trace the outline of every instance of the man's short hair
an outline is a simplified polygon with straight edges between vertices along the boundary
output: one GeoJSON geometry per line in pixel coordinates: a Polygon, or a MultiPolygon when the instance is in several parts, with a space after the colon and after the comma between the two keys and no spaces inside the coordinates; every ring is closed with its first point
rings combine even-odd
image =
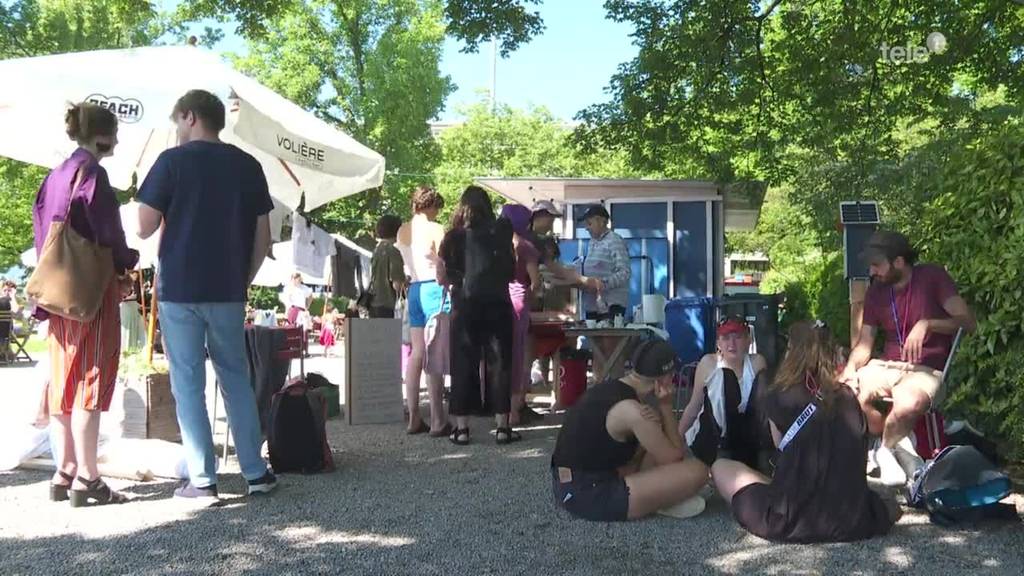
{"type": "Polygon", "coordinates": [[[905,235],[892,231],[878,230],[868,240],[862,252],[862,259],[867,263],[878,261],[883,259],[892,263],[898,257],[902,257],[909,266],[916,263],[918,254],[905,235]]]}
{"type": "Polygon", "coordinates": [[[205,128],[219,133],[225,126],[225,106],[217,96],[207,91],[199,89],[189,91],[176,102],[172,114],[172,119],[176,120],[180,115],[190,112],[204,123],[205,128]]]}
{"type": "Polygon", "coordinates": [[[403,222],[397,215],[387,214],[380,217],[376,225],[376,237],[379,239],[387,239],[396,237],[403,222]]]}

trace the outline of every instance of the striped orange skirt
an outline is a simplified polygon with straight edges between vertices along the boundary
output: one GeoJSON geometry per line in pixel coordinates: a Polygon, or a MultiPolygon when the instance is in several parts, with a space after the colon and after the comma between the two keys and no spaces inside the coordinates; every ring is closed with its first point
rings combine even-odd
{"type": "Polygon", "coordinates": [[[116,277],[110,284],[104,296],[104,301],[94,319],[88,322],[81,322],[51,315],[49,321],[50,382],[48,394],[50,414],[69,414],[74,410],[107,411],[110,406],[119,365],[121,343],[119,306],[121,298],[116,277]]]}

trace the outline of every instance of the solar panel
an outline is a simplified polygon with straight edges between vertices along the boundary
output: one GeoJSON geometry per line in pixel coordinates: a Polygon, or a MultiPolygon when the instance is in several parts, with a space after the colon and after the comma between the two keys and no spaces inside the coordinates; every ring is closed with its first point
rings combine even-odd
{"type": "Polygon", "coordinates": [[[877,202],[870,201],[868,202],[840,202],[841,223],[845,224],[876,224],[880,223],[879,207],[877,202]]]}

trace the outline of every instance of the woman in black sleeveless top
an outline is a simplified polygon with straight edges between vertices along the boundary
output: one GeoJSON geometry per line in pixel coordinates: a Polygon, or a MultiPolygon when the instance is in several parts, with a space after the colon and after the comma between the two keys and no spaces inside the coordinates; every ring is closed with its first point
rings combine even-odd
{"type": "Polygon", "coordinates": [[[678,359],[670,345],[659,340],[642,343],[633,354],[633,371],[620,380],[608,380],[593,386],[567,414],[561,429],[552,458],[552,483],[557,504],[575,516],[594,521],[618,521],[639,518],[658,511],[677,517],[688,517],[701,513],[705,501],[695,494],[707,482],[708,468],[696,458],[683,459],[685,452],[672,408],[673,378],[678,366],[678,359]],[[651,393],[658,398],[657,412],[639,401],[640,397],[651,393]]]}
{"type": "Polygon", "coordinates": [[[487,192],[476,186],[470,186],[464,192],[452,221],[452,228],[445,236],[439,251],[441,262],[438,267],[439,281],[451,289],[452,305],[450,335],[451,392],[449,410],[456,420],[456,428],[449,437],[452,442],[461,446],[469,443],[468,417],[473,409],[480,405],[480,383],[479,368],[482,359],[485,365],[485,378],[489,388],[488,398],[494,411],[497,424],[496,440],[499,445],[519,440],[521,436],[508,425],[511,406],[511,375],[514,313],[508,290],[515,268],[511,225],[506,219],[496,219],[487,192]]]}
{"type": "Polygon", "coordinates": [[[867,441],[865,420],[853,390],[837,381],[837,349],[828,328],[822,323],[800,322],[791,327],[788,351],[764,399],[764,406],[775,442],[778,447],[774,477],[770,479],[736,461],[719,458],[712,467],[712,475],[719,493],[730,503],[736,520],[752,534],[772,541],[791,542],[833,542],[859,540],[887,533],[898,517],[899,509],[894,502],[886,503],[868,487],[865,474],[867,441]],[[805,412],[811,414],[800,428],[784,440],[794,422],[805,412]]]}

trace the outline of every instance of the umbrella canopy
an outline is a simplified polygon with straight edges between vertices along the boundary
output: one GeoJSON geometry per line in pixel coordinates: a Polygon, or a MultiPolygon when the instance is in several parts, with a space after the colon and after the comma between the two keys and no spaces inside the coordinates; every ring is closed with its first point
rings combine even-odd
{"type": "Polygon", "coordinates": [[[64,161],[76,145],[65,137],[63,116],[69,102],[91,101],[115,111],[119,119],[118,146],[113,157],[103,161],[113,186],[126,190],[136,174],[140,183],[161,151],[176,145],[175,131],[169,117],[177,99],[191,89],[204,89],[218,95],[229,110],[221,139],[240,147],[260,160],[273,197],[291,209],[297,208],[304,194],[306,211],[383,183],[384,159],[379,154],[266,87],[240,73],[212,53],[200,48],[185,46],[93,51],[0,61],[0,75],[5,85],[0,95],[0,155],[50,168],[64,161]]]}

